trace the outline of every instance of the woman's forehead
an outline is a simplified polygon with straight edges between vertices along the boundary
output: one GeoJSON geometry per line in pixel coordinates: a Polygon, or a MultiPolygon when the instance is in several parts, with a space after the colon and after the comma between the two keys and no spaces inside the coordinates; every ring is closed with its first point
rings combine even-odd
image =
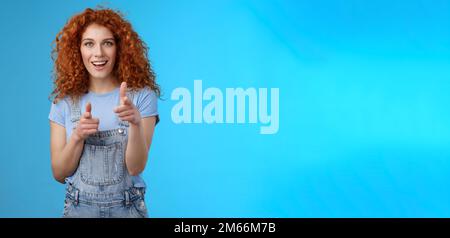
{"type": "Polygon", "coordinates": [[[110,29],[107,28],[107,27],[94,23],[93,23],[86,28],[82,35],[82,39],[91,38],[89,39],[97,40],[101,40],[107,38],[114,38],[114,36],[110,29]]]}

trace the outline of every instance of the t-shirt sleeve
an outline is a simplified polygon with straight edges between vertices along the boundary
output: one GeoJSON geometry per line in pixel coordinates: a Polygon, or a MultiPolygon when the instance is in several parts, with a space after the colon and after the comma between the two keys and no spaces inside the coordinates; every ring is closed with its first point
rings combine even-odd
{"type": "Polygon", "coordinates": [[[156,125],[159,121],[159,117],[158,108],[157,106],[158,98],[155,92],[149,88],[146,87],[139,92],[137,99],[136,105],[140,113],[142,118],[153,116],[156,116],[156,125]]]}
{"type": "Polygon", "coordinates": [[[65,127],[65,104],[64,100],[59,100],[56,104],[52,102],[50,112],[48,117],[49,119],[50,120],[64,127],[65,127]]]}

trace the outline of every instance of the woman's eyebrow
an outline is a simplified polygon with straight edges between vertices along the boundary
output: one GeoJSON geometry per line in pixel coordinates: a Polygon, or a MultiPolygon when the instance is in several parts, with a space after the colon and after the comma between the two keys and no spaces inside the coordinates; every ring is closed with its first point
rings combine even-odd
{"type": "MultiPolygon", "coordinates": [[[[86,38],[81,41],[96,41],[94,39],[90,38],[86,38]]],[[[112,38],[105,38],[107,39],[103,39],[102,41],[113,40],[113,41],[116,39],[112,38]]]]}

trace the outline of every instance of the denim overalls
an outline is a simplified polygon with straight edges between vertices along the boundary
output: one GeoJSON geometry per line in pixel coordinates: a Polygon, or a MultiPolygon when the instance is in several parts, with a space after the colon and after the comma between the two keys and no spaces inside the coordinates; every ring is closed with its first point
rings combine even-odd
{"type": "MultiPolygon", "coordinates": [[[[119,128],[105,131],[100,131],[89,136],[84,142],[84,146],[78,167],[70,181],[66,179],[67,183],[66,194],[63,216],[69,218],[75,217],[122,218],[143,218],[148,217],[146,206],[144,200],[145,188],[138,188],[133,186],[132,178],[127,171],[125,161],[125,154],[128,138],[128,122],[124,121],[119,121],[119,128]]],[[[81,113],[79,101],[75,101],[69,100],[71,109],[71,120],[75,128],[80,119],[81,113]]],[[[131,93],[127,96],[132,100],[134,95],[131,93]]]]}

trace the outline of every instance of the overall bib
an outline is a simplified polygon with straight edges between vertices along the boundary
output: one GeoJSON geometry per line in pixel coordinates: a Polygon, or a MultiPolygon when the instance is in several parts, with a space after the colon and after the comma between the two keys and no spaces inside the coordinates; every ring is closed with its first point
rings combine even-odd
{"type": "MultiPolygon", "coordinates": [[[[66,179],[67,183],[63,217],[67,218],[80,217],[111,218],[143,218],[148,217],[146,206],[144,200],[145,188],[134,187],[132,178],[127,171],[125,161],[125,155],[128,139],[128,122],[124,121],[119,121],[119,128],[105,131],[99,131],[89,136],[84,142],[84,146],[78,167],[70,180],[66,179]]],[[[75,101],[69,100],[71,109],[71,120],[75,128],[81,116],[79,101],[75,101]]],[[[129,93],[130,100],[132,100],[134,95],[129,93]]]]}

